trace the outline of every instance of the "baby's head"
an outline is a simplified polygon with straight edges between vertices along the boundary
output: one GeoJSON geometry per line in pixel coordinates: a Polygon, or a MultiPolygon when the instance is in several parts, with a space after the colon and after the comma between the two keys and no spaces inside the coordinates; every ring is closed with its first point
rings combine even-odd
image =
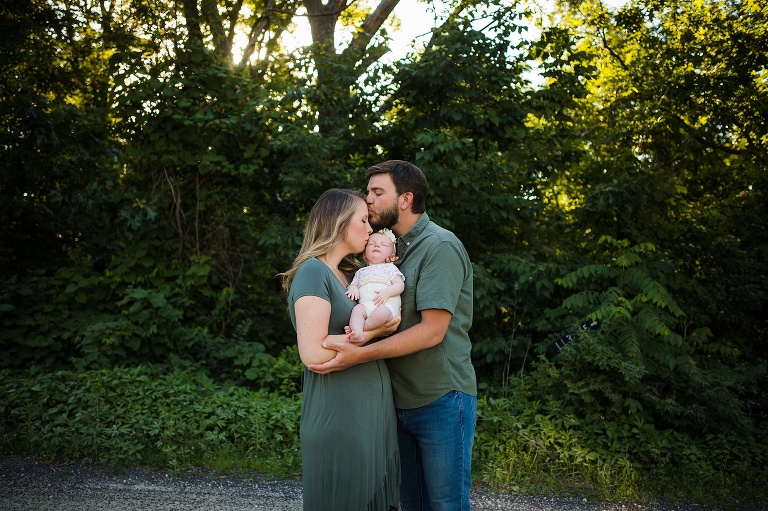
{"type": "Polygon", "coordinates": [[[396,248],[395,237],[391,230],[387,229],[383,229],[370,235],[365,249],[364,258],[368,264],[374,264],[386,262],[387,259],[396,254],[396,248]]]}

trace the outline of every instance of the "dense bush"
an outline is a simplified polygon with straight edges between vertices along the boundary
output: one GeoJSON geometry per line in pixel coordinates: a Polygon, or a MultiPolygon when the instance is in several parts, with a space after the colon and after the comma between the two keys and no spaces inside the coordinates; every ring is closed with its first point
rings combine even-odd
{"type": "Polygon", "coordinates": [[[195,466],[219,467],[223,470],[239,470],[288,475],[298,472],[301,460],[298,436],[298,421],[301,405],[301,395],[287,395],[218,384],[201,374],[150,366],[140,366],[135,368],[76,372],[62,371],[52,373],[13,375],[4,370],[0,378],[0,402],[2,451],[65,459],[84,459],[116,465],[142,465],[183,469],[195,466]]]}
{"type": "Polygon", "coordinates": [[[721,434],[691,435],[672,429],[658,428],[638,417],[623,422],[609,420],[597,413],[585,414],[579,409],[557,400],[533,401],[545,377],[541,373],[531,381],[517,380],[512,391],[516,398],[481,399],[479,403],[475,463],[478,479],[498,488],[508,488],[525,492],[548,491],[576,495],[587,495],[602,500],[646,501],[661,498],[672,500],[691,500],[712,505],[721,505],[739,508],[739,501],[749,508],[755,502],[765,502],[768,497],[765,481],[768,476],[768,432],[764,426],[744,426],[721,434]]]}

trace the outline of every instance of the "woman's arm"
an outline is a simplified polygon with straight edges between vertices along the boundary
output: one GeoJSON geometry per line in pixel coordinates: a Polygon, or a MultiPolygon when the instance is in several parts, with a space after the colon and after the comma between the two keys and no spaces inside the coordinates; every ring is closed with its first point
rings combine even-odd
{"type": "Polygon", "coordinates": [[[307,366],[314,364],[321,364],[331,360],[337,352],[322,347],[322,343],[326,341],[337,342],[346,342],[346,335],[328,335],[328,329],[331,313],[331,303],[321,298],[314,296],[303,296],[294,303],[294,310],[296,321],[297,341],[299,354],[302,362],[307,366]]]}

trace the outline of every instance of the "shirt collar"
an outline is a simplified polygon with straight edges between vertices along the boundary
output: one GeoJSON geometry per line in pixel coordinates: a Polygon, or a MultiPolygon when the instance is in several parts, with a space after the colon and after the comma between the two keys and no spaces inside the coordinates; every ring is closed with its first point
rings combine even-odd
{"type": "Polygon", "coordinates": [[[427,226],[430,220],[428,214],[424,211],[420,216],[416,223],[404,234],[397,240],[398,254],[401,258],[407,248],[423,231],[427,226]]]}

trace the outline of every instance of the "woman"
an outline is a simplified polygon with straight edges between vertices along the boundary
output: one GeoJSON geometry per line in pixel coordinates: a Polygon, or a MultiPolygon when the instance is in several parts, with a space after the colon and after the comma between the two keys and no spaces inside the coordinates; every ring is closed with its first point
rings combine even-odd
{"type": "MultiPolygon", "coordinates": [[[[387,511],[398,506],[400,473],[396,433],[396,420],[388,370],[383,360],[353,366],[349,370],[320,375],[305,369],[300,430],[303,471],[303,499],[305,511],[387,511]]],[[[291,320],[297,333],[299,355],[305,365],[329,361],[336,353],[321,346],[324,340],[344,341],[347,337],[345,330],[355,303],[345,295],[350,278],[359,266],[353,256],[363,252],[371,231],[366,204],[361,193],[351,190],[331,189],[322,194],[310,212],[302,246],[290,270],[283,274],[283,288],[287,290],[291,320]]],[[[366,342],[379,335],[393,332],[399,323],[398,319],[379,329],[364,333],[366,342]]]]}

